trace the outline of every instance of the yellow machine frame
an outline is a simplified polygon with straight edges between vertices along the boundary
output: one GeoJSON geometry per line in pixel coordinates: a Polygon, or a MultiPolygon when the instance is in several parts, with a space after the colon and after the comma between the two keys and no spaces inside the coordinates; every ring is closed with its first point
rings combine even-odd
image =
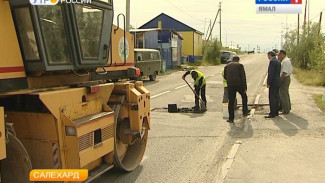
{"type": "MultiPolygon", "coordinates": [[[[92,80],[92,76],[79,76],[67,71],[55,73],[35,75],[30,76],[26,74],[17,36],[8,1],[0,0],[0,80],[10,84],[19,82],[19,87],[10,89],[10,91],[0,90],[0,164],[8,158],[6,148],[11,144],[6,142],[6,129],[5,124],[11,124],[11,134],[15,135],[23,145],[24,150],[28,153],[26,157],[30,159],[33,169],[54,169],[67,168],[72,169],[85,168],[89,170],[95,170],[88,181],[98,174],[98,169],[107,170],[114,165],[126,171],[131,171],[139,165],[143,156],[150,127],[150,93],[143,85],[142,81],[129,81],[109,82],[108,78],[92,80]]],[[[110,64],[109,58],[106,69],[108,73],[116,71],[125,71],[134,67],[133,38],[132,34],[126,33],[126,39],[129,45],[129,55],[125,64],[116,52],[119,49],[116,42],[123,37],[123,30],[119,29],[112,34],[112,59],[114,64],[110,64]]],[[[103,68],[93,68],[99,72],[103,68]]]]}
{"type": "Polygon", "coordinates": [[[6,146],[5,139],[6,141],[5,136],[5,131],[4,114],[4,108],[2,107],[0,107],[0,160],[4,159],[5,157],[6,159],[6,146]]]}

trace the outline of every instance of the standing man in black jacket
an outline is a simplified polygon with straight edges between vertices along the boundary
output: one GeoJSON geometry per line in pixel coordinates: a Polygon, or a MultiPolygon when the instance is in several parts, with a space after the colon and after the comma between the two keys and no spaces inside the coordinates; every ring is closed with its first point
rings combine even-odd
{"type": "Polygon", "coordinates": [[[264,118],[273,118],[276,116],[278,116],[279,108],[279,97],[280,79],[281,63],[276,58],[276,53],[272,51],[268,52],[268,59],[270,60],[268,69],[267,86],[269,89],[269,95],[270,113],[264,118]]]}
{"type": "Polygon", "coordinates": [[[238,56],[234,56],[233,58],[233,62],[232,62],[225,67],[224,74],[225,80],[227,81],[228,89],[229,101],[228,106],[229,118],[226,122],[233,123],[234,123],[234,103],[236,96],[236,94],[238,91],[242,98],[243,108],[243,116],[247,116],[248,114],[247,99],[247,93],[246,95],[247,89],[246,76],[244,68],[244,66],[238,62],[240,60],[238,56]]]}

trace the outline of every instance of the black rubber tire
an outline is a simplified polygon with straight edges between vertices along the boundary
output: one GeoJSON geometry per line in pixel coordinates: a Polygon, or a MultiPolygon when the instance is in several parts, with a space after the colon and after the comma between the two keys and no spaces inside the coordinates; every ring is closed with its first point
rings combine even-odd
{"type": "Polygon", "coordinates": [[[7,155],[6,159],[0,161],[1,167],[1,178],[3,182],[4,183],[8,182],[9,183],[29,183],[29,174],[32,169],[32,166],[30,158],[24,146],[17,137],[12,134],[8,132],[8,138],[9,142],[6,147],[7,155]]]}
{"type": "Polygon", "coordinates": [[[149,75],[150,82],[151,81],[155,81],[156,79],[156,71],[153,75],[149,75]]]}

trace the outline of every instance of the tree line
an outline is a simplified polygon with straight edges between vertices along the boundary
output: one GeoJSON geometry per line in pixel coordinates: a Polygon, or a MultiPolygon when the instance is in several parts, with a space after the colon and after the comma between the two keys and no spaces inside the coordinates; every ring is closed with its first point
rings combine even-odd
{"type": "Polygon", "coordinates": [[[287,52],[288,56],[290,56],[293,64],[298,67],[302,69],[311,70],[322,72],[324,72],[325,68],[325,39],[324,35],[321,31],[320,23],[309,23],[310,27],[308,29],[305,23],[302,33],[298,35],[298,30],[294,29],[285,34],[285,41],[284,48],[287,52]]]}

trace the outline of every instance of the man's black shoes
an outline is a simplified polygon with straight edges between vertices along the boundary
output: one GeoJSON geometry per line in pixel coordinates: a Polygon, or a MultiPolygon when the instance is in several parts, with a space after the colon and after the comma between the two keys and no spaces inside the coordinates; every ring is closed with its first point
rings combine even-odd
{"type": "Polygon", "coordinates": [[[229,120],[228,118],[227,122],[230,123],[234,123],[234,121],[233,120],[229,120]]]}
{"type": "Polygon", "coordinates": [[[250,112],[246,112],[248,113],[244,113],[243,116],[249,116],[250,114],[250,112]]]}
{"type": "Polygon", "coordinates": [[[243,116],[249,116],[250,115],[250,111],[252,110],[248,110],[244,112],[243,111],[243,116]]]}
{"type": "Polygon", "coordinates": [[[275,116],[274,115],[270,115],[270,114],[263,117],[268,118],[275,118],[275,116]]]}

